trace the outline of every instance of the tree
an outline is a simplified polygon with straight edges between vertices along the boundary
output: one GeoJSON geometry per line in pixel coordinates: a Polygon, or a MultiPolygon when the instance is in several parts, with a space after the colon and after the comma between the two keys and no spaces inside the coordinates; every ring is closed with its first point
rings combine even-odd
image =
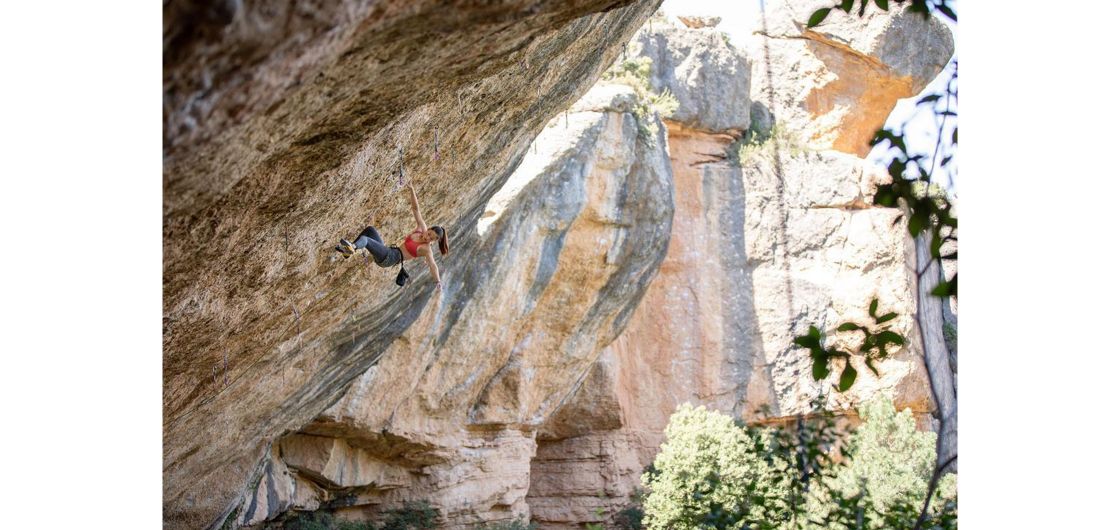
{"type": "MultiPolygon", "coordinates": [[[[955,180],[956,166],[952,163],[958,138],[956,125],[947,143],[942,141],[948,118],[956,116],[957,94],[957,63],[955,59],[949,64],[952,74],[944,88],[921,99],[918,103],[939,118],[937,142],[932,154],[911,152],[905,142],[904,125],[899,131],[883,128],[876,132],[870,142],[871,146],[883,144],[889,145],[892,156],[886,167],[892,182],[878,186],[874,201],[877,206],[903,209],[896,222],[906,219],[908,231],[915,240],[913,270],[917,288],[915,318],[922,342],[923,360],[937,407],[938,427],[936,466],[927,488],[923,510],[913,528],[921,527],[942,475],[956,470],[957,404],[956,395],[955,358],[945,340],[943,315],[940,300],[957,296],[957,276],[943,277],[944,263],[957,260],[956,242],[957,220],[952,203],[947,197],[935,192],[934,175],[941,171],[951,185],[955,180]]],[[[833,359],[842,359],[846,362],[837,389],[843,391],[850,387],[857,375],[850,365],[851,353],[827,344],[824,333],[812,325],[807,334],[796,338],[795,344],[808,348],[814,360],[814,378],[820,380],[829,376],[833,359]]],[[[905,9],[929,18],[932,12],[939,12],[954,23],[958,18],[947,0],[892,0],[899,5],[909,4],[905,9]]],[[[838,4],[816,10],[806,23],[809,28],[819,25],[835,10],[851,14],[855,0],[842,0],[838,4]]],[[[846,322],[836,329],[840,332],[862,331],[866,337],[871,331],[858,323],[846,322]]],[[[879,9],[890,10],[890,0],[874,0],[879,9]]],[[[861,0],[857,16],[864,16],[869,0],[861,0]]],[[[874,301],[869,312],[876,319],[874,301]]],[[[886,349],[879,349],[882,356],[886,357],[886,349]]]]}
{"type": "Polygon", "coordinates": [[[770,428],[741,425],[720,412],[682,405],[670,419],[665,441],[651,468],[641,479],[648,492],[643,505],[646,527],[656,529],[863,529],[956,528],[955,479],[946,480],[939,489],[925,520],[921,516],[926,483],[935,469],[935,435],[918,431],[910,411],[896,412],[888,399],[883,398],[860,409],[864,421],[844,443],[830,416],[821,410],[813,415],[800,418],[789,428],[770,428]]]}

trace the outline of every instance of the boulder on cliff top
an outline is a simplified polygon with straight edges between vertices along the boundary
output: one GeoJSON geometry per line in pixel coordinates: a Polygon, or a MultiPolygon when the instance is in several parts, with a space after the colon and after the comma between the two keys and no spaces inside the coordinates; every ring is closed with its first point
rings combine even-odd
{"type": "Polygon", "coordinates": [[[665,24],[656,24],[639,31],[629,46],[642,56],[651,59],[650,72],[650,84],[655,94],[667,89],[679,102],[677,110],[665,118],[679,122],[693,128],[719,132],[731,130],[742,131],[750,127],[750,105],[751,65],[746,51],[731,45],[723,33],[710,28],[694,29],[676,27],[665,24]]]}
{"type": "Polygon", "coordinates": [[[773,115],[776,122],[797,133],[808,147],[833,150],[864,156],[871,150],[868,143],[874,132],[882,126],[899,99],[915,96],[945,67],[953,53],[953,34],[936,16],[927,20],[894,4],[887,13],[871,5],[863,17],[834,10],[818,27],[808,29],[805,24],[813,11],[822,6],[815,0],[782,0],[768,3],[749,42],[753,63],[752,99],[763,103],[773,115]]]}

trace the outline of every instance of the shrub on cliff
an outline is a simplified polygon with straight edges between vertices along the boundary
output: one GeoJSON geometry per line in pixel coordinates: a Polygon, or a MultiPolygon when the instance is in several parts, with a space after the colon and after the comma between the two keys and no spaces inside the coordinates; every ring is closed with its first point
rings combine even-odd
{"type": "Polygon", "coordinates": [[[534,523],[518,520],[505,522],[494,523],[478,526],[477,525],[476,530],[537,530],[538,526],[534,523]]]}
{"type": "MultiPolygon", "coordinates": [[[[724,414],[684,405],[671,417],[665,441],[651,471],[642,476],[648,492],[644,506],[646,527],[654,529],[770,529],[913,528],[919,516],[935,457],[935,434],[919,432],[909,411],[897,412],[886,398],[860,408],[864,423],[854,431],[845,444],[827,415],[800,418],[791,429],[745,427],[724,414]]],[[[955,479],[943,481],[931,506],[931,515],[919,528],[956,528],[955,479]]]]}
{"type": "Polygon", "coordinates": [[[634,113],[638,119],[639,133],[643,140],[648,142],[649,134],[648,123],[657,116],[663,117],[672,115],[679,107],[679,101],[667,88],[658,93],[654,91],[651,81],[651,68],[652,60],[648,57],[638,56],[631,58],[625,55],[616,60],[609,69],[600,77],[604,80],[631,87],[637,96],[637,100],[634,113]]]}
{"type": "Polygon", "coordinates": [[[437,511],[427,502],[423,501],[406,503],[403,507],[389,511],[381,524],[367,521],[352,521],[339,519],[328,511],[302,512],[282,523],[283,530],[426,530],[436,528],[437,511]]]}

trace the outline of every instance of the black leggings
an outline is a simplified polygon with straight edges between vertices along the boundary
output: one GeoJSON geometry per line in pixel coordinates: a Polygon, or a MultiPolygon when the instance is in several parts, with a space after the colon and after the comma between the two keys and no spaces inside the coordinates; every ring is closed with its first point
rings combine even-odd
{"type": "Polygon", "coordinates": [[[361,233],[354,243],[355,248],[360,249],[365,248],[373,257],[375,262],[382,267],[391,267],[396,265],[403,260],[403,256],[399,248],[385,246],[382,238],[376,229],[372,226],[368,226],[361,233]]]}

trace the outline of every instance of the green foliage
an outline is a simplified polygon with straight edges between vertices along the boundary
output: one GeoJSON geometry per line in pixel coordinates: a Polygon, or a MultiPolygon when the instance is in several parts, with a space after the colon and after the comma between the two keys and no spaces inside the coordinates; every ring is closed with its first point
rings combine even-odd
{"type": "Polygon", "coordinates": [[[614,83],[628,86],[633,89],[637,97],[634,114],[637,119],[639,138],[648,144],[651,140],[651,134],[649,128],[653,120],[660,116],[669,116],[679,108],[679,101],[667,88],[658,93],[654,91],[651,82],[651,69],[652,59],[640,56],[629,58],[628,54],[624,54],[602,75],[602,79],[614,83]]]}
{"type": "MultiPolygon", "coordinates": [[[[895,347],[904,345],[906,341],[904,337],[890,329],[888,323],[898,317],[898,313],[892,312],[878,315],[878,298],[871,300],[868,313],[873,323],[844,322],[837,327],[837,332],[860,332],[863,336],[857,353],[863,356],[865,364],[874,374],[879,375],[875,363],[887,358],[895,347]]],[[[857,373],[851,363],[856,352],[847,351],[836,345],[828,346],[826,342],[827,337],[819,328],[811,325],[807,334],[795,337],[794,344],[809,350],[813,363],[813,380],[822,380],[828,377],[834,360],[843,361],[844,367],[836,389],[841,392],[847,391],[854,383],[857,373]]]]}
{"type": "MultiPolygon", "coordinates": [[[[846,464],[839,467],[835,476],[825,481],[826,487],[850,498],[861,494],[871,509],[865,513],[869,527],[888,527],[886,519],[892,505],[905,502],[915,511],[919,510],[934,470],[936,455],[936,433],[917,431],[915,420],[909,410],[897,412],[888,398],[880,397],[860,407],[859,412],[863,422],[846,442],[850,457],[846,464]]],[[[948,475],[942,479],[935,497],[934,512],[944,512],[946,503],[952,502],[956,494],[956,475],[948,475]]],[[[822,506],[817,509],[821,517],[828,511],[822,506]]]]}
{"type": "Polygon", "coordinates": [[[752,128],[737,142],[731,145],[732,162],[741,166],[748,161],[760,156],[766,156],[771,153],[775,146],[789,155],[796,158],[804,155],[809,152],[798,135],[794,132],[783,122],[777,122],[768,130],[759,130],[752,128]]]}
{"type": "Polygon", "coordinates": [[[476,530],[537,530],[538,526],[534,523],[518,520],[505,522],[493,523],[476,527],[476,530]]]}
{"type": "Polygon", "coordinates": [[[238,513],[238,510],[234,509],[227,515],[222,525],[219,526],[220,530],[232,530],[234,527],[234,522],[238,513]]]}
{"type": "Polygon", "coordinates": [[[312,512],[301,512],[283,522],[282,530],[424,530],[436,528],[437,512],[430,504],[424,501],[406,503],[403,507],[387,512],[386,517],[380,524],[367,521],[353,521],[338,519],[331,512],[323,510],[312,512]]]}
{"type": "MultiPolygon", "coordinates": [[[[952,73],[943,90],[929,94],[918,101],[915,106],[927,108],[939,122],[936,145],[931,155],[910,152],[905,141],[905,123],[899,131],[884,128],[876,132],[870,142],[872,148],[884,143],[892,157],[886,168],[892,182],[877,186],[874,201],[875,205],[903,209],[895,223],[907,218],[907,229],[915,239],[928,233],[930,257],[926,263],[917,263],[913,272],[920,278],[936,260],[944,272],[944,262],[957,260],[956,244],[946,254],[941,251],[945,242],[955,241],[958,221],[949,197],[933,183],[933,175],[940,170],[952,187],[957,167],[952,163],[958,141],[958,130],[955,123],[949,140],[944,139],[949,116],[956,118],[958,62],[954,59],[951,63],[952,73]]],[[[956,528],[955,499],[942,501],[940,512],[935,506],[942,495],[941,476],[944,466],[956,460],[953,454],[932,475],[921,509],[914,513],[913,504],[899,501],[885,507],[868,501],[870,494],[866,481],[862,481],[854,496],[833,495],[831,505],[847,512],[835,514],[842,527],[863,526],[869,509],[880,515],[882,524],[889,528],[956,528]],[[932,499],[934,512],[926,511],[932,499]]],[[[798,344],[808,348],[814,359],[814,377],[828,374],[827,360],[835,349],[826,349],[823,337],[813,327],[807,336],[798,337],[798,344]],[[817,370],[821,357],[826,357],[823,369],[817,370]]],[[[902,337],[892,332],[878,333],[878,343],[870,338],[872,333],[856,324],[844,323],[837,331],[862,330],[865,335],[863,349],[870,345],[879,352],[867,357],[869,367],[874,371],[871,359],[885,355],[885,344],[902,344],[902,337]]],[[[928,19],[934,10],[955,22],[957,17],[948,0],[894,0],[896,4],[910,3],[906,11],[919,13],[928,19]]],[[[834,9],[851,13],[855,0],[843,0],[835,6],[816,10],[807,22],[808,27],[819,25],[834,9]]],[[[958,276],[954,274],[934,287],[929,294],[939,297],[956,297],[958,276]]],[[[890,10],[890,0],[875,0],[875,5],[881,10],[890,10]]],[[[861,0],[858,15],[863,16],[869,1],[861,0]]],[[[851,386],[842,373],[839,391],[851,386]]],[[[853,382],[855,375],[846,364],[845,372],[853,382]]],[[[880,325],[873,303],[870,313],[880,325]]],[[[953,327],[951,341],[955,343],[956,331],[953,327]]],[[[944,332],[948,341],[950,333],[947,327],[944,332]]]]}
{"type": "MultiPolygon", "coordinates": [[[[907,11],[918,13],[928,18],[934,9],[954,21],[958,20],[956,14],[949,4],[949,0],[892,0],[897,4],[902,5],[909,2],[910,6],[906,7],[907,11]]],[[[850,14],[854,6],[854,0],[842,0],[837,4],[831,7],[820,8],[812,13],[806,23],[809,28],[815,27],[821,24],[833,10],[843,11],[850,14]]],[[[874,0],[874,4],[883,11],[888,11],[890,0],[874,0]]],[[[862,17],[865,13],[870,0],[860,0],[860,6],[858,12],[858,16],[862,17]]]]}
{"type": "MultiPolygon", "coordinates": [[[[648,491],[644,504],[646,527],[653,529],[769,529],[914,528],[921,512],[926,484],[933,471],[935,435],[917,431],[910,411],[896,412],[886,398],[860,408],[864,423],[853,432],[846,445],[828,413],[799,418],[791,428],[765,428],[741,425],[721,413],[684,405],[671,417],[665,441],[651,471],[641,478],[648,491]]],[[[955,479],[951,477],[939,488],[929,516],[918,528],[956,528],[955,479]]]]}
{"type": "Polygon", "coordinates": [[[340,522],[335,520],[334,516],[330,513],[326,511],[317,511],[313,512],[300,512],[293,518],[286,520],[283,524],[283,530],[341,530],[340,522]]]}
{"type": "Polygon", "coordinates": [[[640,506],[628,506],[617,513],[614,517],[614,522],[617,527],[622,530],[638,530],[642,529],[642,520],[645,514],[640,506]]]}
{"type": "Polygon", "coordinates": [[[952,350],[956,350],[958,337],[957,334],[957,326],[949,321],[944,321],[942,327],[943,335],[951,351],[952,350]]]}
{"type": "Polygon", "coordinates": [[[426,501],[406,503],[404,507],[390,511],[385,521],[379,530],[418,530],[434,528],[437,516],[436,510],[426,501]]]}
{"type": "Polygon", "coordinates": [[[784,492],[792,486],[791,479],[796,473],[788,462],[767,451],[771,443],[765,431],[741,428],[729,416],[684,404],[673,414],[666,429],[666,440],[654,462],[655,471],[643,474],[643,486],[649,491],[644,500],[645,523],[648,528],[681,530],[703,528],[738,528],[755,521],[765,521],[771,515],[768,508],[779,505],[784,492]]]}
{"type": "MultiPolygon", "coordinates": [[[[621,510],[613,516],[613,522],[616,528],[623,530],[639,530],[643,529],[642,522],[645,514],[642,507],[645,496],[645,491],[639,487],[632,492],[630,496],[630,502],[621,510]]],[[[644,471],[649,472],[652,468],[652,464],[644,471]]]]}
{"type": "MultiPolygon", "coordinates": [[[[956,259],[956,252],[944,256],[940,250],[945,241],[956,240],[957,217],[946,195],[936,193],[930,180],[936,171],[944,171],[951,183],[955,173],[955,166],[950,164],[954,157],[959,131],[954,127],[950,142],[942,142],[947,118],[956,116],[957,93],[957,60],[951,62],[952,74],[943,90],[926,96],[917,102],[917,107],[928,107],[940,121],[937,144],[932,155],[921,153],[912,154],[907,148],[902,130],[879,129],[869,143],[873,147],[883,143],[889,146],[893,156],[887,167],[892,182],[878,186],[874,200],[875,204],[887,207],[902,207],[908,220],[907,227],[911,235],[916,238],[923,232],[930,233],[930,256],[939,262],[956,259]]],[[[955,22],[957,17],[948,0],[892,0],[897,4],[908,4],[907,11],[919,13],[927,18],[936,10],[955,22]]],[[[819,9],[812,14],[807,22],[808,27],[819,25],[833,9],[851,13],[854,0],[844,0],[833,6],[819,9]]],[[[930,292],[933,296],[948,297],[957,295],[957,283],[956,274],[939,284],[930,292]]],[[[878,9],[889,10],[888,0],[875,0],[878,9]]],[[[869,0],[861,0],[858,16],[864,15],[869,0]]]]}

